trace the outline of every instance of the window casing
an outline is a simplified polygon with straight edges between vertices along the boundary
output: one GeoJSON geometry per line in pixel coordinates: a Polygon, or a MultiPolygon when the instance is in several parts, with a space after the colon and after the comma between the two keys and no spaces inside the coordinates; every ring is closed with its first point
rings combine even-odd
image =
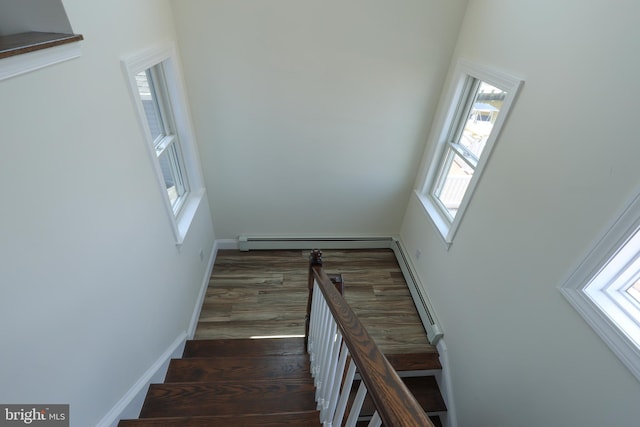
{"type": "Polygon", "coordinates": [[[162,198],[177,245],[182,244],[204,194],[204,186],[196,147],[184,92],[177,54],[173,46],[147,50],[123,60],[122,64],[138,114],[139,120],[147,145],[152,167],[162,194],[162,198]]]}
{"type": "Polygon", "coordinates": [[[640,292],[640,204],[640,194],[625,209],[619,217],[590,250],[578,267],[560,287],[560,291],[587,322],[636,377],[640,381],[640,292]]]}
{"type": "Polygon", "coordinates": [[[441,110],[436,132],[431,142],[430,160],[422,186],[416,193],[446,244],[450,245],[459,225],[486,163],[519,89],[522,83],[520,79],[462,60],[457,65],[447,99],[447,110],[441,110]]]}

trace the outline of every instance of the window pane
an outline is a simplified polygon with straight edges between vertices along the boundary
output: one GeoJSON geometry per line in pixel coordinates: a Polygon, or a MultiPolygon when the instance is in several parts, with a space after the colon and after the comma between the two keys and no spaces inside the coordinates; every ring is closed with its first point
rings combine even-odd
{"type": "Polygon", "coordinates": [[[454,218],[460,206],[462,200],[473,175],[474,170],[458,155],[450,151],[448,156],[451,160],[446,164],[438,186],[434,195],[437,197],[447,210],[453,219],[454,218]]]}
{"type": "Polygon", "coordinates": [[[637,280],[631,287],[627,289],[627,293],[640,303],[640,280],[637,280]]]}
{"type": "Polygon", "coordinates": [[[500,112],[501,107],[507,93],[482,81],[477,90],[473,96],[472,102],[458,143],[464,147],[478,159],[483,151],[496,120],[500,112]]]}
{"type": "Polygon", "coordinates": [[[169,152],[169,158],[171,162],[171,166],[174,178],[175,188],[178,197],[183,196],[186,192],[187,189],[186,180],[183,167],[182,166],[183,164],[180,157],[177,142],[171,145],[169,152]]]}
{"type": "Polygon", "coordinates": [[[157,97],[154,90],[151,75],[148,69],[147,71],[139,72],[136,76],[136,81],[138,90],[143,106],[147,123],[151,132],[151,137],[153,141],[163,134],[163,125],[157,101],[157,97]]]}
{"type": "Polygon", "coordinates": [[[180,195],[177,188],[176,184],[175,173],[172,160],[171,155],[173,151],[171,146],[171,148],[164,151],[158,158],[162,172],[163,178],[165,183],[165,187],[169,197],[172,206],[174,206],[180,195]]]}

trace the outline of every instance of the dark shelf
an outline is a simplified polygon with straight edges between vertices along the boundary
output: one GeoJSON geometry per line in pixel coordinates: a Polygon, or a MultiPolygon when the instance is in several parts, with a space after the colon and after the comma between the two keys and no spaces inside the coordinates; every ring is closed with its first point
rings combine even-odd
{"type": "Polygon", "coordinates": [[[23,54],[56,46],[75,42],[83,40],[83,36],[79,34],[45,33],[43,32],[26,32],[4,36],[0,36],[0,59],[23,54]]]}

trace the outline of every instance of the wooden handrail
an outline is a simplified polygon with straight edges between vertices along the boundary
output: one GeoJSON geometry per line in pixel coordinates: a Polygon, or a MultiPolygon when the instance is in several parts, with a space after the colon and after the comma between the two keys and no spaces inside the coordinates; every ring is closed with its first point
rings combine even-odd
{"type": "Polygon", "coordinates": [[[312,263],[310,265],[310,280],[315,279],[340,330],[344,340],[372,399],[379,415],[384,425],[398,427],[434,427],[423,409],[405,385],[348,304],[344,298],[336,289],[327,275],[322,268],[322,263],[312,263]]]}

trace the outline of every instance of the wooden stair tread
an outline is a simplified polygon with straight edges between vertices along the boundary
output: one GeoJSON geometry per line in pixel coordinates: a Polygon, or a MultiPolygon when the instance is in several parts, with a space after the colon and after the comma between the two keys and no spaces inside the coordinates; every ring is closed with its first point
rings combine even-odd
{"type": "Polygon", "coordinates": [[[290,378],[310,378],[310,366],[308,356],[303,354],[289,355],[247,356],[234,357],[226,356],[203,358],[194,357],[182,359],[172,359],[164,383],[183,382],[207,382],[219,380],[244,379],[258,380],[263,379],[290,378]]]}
{"type": "MultiPolygon", "coordinates": [[[[446,405],[439,389],[437,382],[433,376],[426,376],[422,377],[412,377],[402,378],[403,381],[415,397],[424,410],[429,413],[436,412],[443,412],[447,410],[446,405]]],[[[374,413],[375,407],[369,395],[367,395],[361,411],[361,416],[370,416],[374,413]]],[[[352,397],[355,397],[359,383],[359,381],[354,384],[351,391],[352,397]]],[[[354,400],[350,397],[350,401],[354,400]]]]}
{"type": "MultiPolygon", "coordinates": [[[[314,382],[310,375],[309,358],[304,349],[304,338],[285,338],[194,340],[187,341],[182,359],[172,359],[164,383],[150,385],[138,420],[121,420],[117,427],[203,427],[208,426],[243,427],[287,427],[320,426],[319,413],[316,409],[314,382]]],[[[433,375],[422,377],[406,377],[402,379],[437,427],[443,427],[437,414],[447,410],[433,375]]],[[[392,353],[385,355],[396,370],[411,375],[410,371],[422,371],[441,370],[438,352],[417,351],[413,353],[401,354],[392,353]]],[[[366,417],[374,413],[373,403],[367,397],[361,416],[366,417]]]]}
{"type": "Polygon", "coordinates": [[[448,411],[436,380],[434,376],[426,376],[424,377],[414,377],[402,378],[403,381],[415,397],[426,412],[439,412],[448,411]]]}
{"type": "MultiPolygon", "coordinates": [[[[439,416],[435,415],[431,416],[429,416],[430,421],[434,424],[435,427],[443,427],[442,421],[441,421],[439,416]]],[[[359,421],[356,423],[356,427],[367,427],[369,423],[369,419],[365,421],[359,421]]]]}
{"type": "Polygon", "coordinates": [[[439,354],[436,352],[427,352],[423,353],[391,354],[385,354],[385,356],[389,361],[395,370],[399,372],[404,371],[436,370],[441,370],[442,366],[439,359],[439,354]]]}
{"type": "Polygon", "coordinates": [[[180,383],[152,384],[149,389],[140,414],[140,418],[247,414],[263,414],[314,410],[316,406],[315,399],[315,388],[312,379],[296,379],[268,380],[221,381],[211,383],[198,383],[192,382],[180,383]]]}
{"type": "Polygon", "coordinates": [[[435,427],[443,427],[442,421],[441,420],[439,416],[429,416],[430,420],[431,420],[435,427]]]}
{"type": "Polygon", "coordinates": [[[296,338],[250,339],[229,339],[207,340],[191,340],[187,341],[183,355],[183,358],[198,357],[228,356],[238,356],[242,355],[246,356],[257,355],[284,355],[305,354],[304,345],[304,338],[296,338]]]}
{"type": "Polygon", "coordinates": [[[319,412],[315,410],[286,413],[251,415],[229,415],[207,416],[174,417],[156,418],[147,418],[131,420],[121,420],[117,427],[208,427],[213,426],[236,427],[283,427],[320,426],[319,416],[319,412]]]}

